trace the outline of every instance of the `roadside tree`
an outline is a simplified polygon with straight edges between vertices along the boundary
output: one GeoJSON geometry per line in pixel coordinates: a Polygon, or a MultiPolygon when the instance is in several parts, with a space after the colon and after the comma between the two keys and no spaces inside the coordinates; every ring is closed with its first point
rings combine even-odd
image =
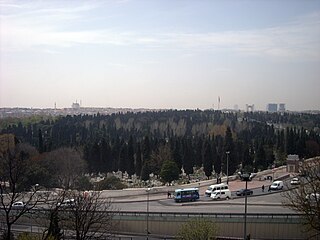
{"type": "MultiPolygon", "coordinates": [[[[87,167],[85,161],[82,156],[82,155],[78,150],[71,148],[61,148],[51,152],[46,155],[44,163],[46,169],[51,172],[51,174],[54,178],[51,183],[58,186],[54,187],[61,187],[65,189],[70,189],[74,188],[77,183],[83,176],[87,167]]],[[[54,186],[49,186],[52,187],[54,186]]]]}
{"type": "Polygon", "coordinates": [[[70,199],[74,199],[74,203],[69,207],[68,211],[59,212],[62,225],[68,229],[75,232],[75,240],[100,239],[106,239],[111,236],[111,232],[114,226],[113,222],[114,210],[110,200],[106,198],[102,198],[101,192],[97,191],[90,192],[86,193],[78,191],[72,192],[69,196],[70,199]]]}
{"type": "Polygon", "coordinates": [[[26,213],[34,208],[40,199],[37,193],[38,189],[36,184],[31,190],[25,191],[22,188],[20,184],[26,177],[26,173],[30,165],[31,158],[38,154],[35,148],[27,144],[20,144],[22,143],[16,145],[13,149],[9,149],[0,156],[0,203],[4,216],[4,220],[6,227],[2,237],[6,240],[10,240],[14,238],[11,229],[13,224],[18,221],[18,219],[26,213]]]}
{"type": "Polygon", "coordinates": [[[73,239],[79,240],[96,239],[107,239],[111,236],[111,232],[114,226],[113,216],[115,211],[109,198],[102,197],[102,192],[97,191],[62,190],[54,198],[47,202],[47,207],[41,211],[39,210],[34,216],[37,223],[45,229],[43,233],[42,240],[49,240],[54,239],[56,240],[68,238],[72,234],[73,239]]]}
{"type": "Polygon", "coordinates": [[[283,193],[285,198],[284,205],[291,209],[303,214],[304,219],[307,226],[311,229],[313,229],[320,233],[320,177],[320,159],[319,157],[311,159],[304,162],[301,171],[302,178],[298,187],[294,188],[289,191],[283,193]]]}

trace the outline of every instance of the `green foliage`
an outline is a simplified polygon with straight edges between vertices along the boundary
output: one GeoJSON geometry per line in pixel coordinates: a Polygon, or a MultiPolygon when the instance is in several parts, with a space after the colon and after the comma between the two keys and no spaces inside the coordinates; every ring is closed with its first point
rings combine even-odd
{"type": "Polygon", "coordinates": [[[216,239],[217,232],[218,232],[216,224],[212,221],[206,219],[198,218],[196,219],[192,219],[188,222],[182,225],[178,231],[178,233],[177,238],[183,240],[212,240],[216,239]]]}
{"type": "Polygon", "coordinates": [[[213,157],[211,145],[208,139],[207,142],[205,144],[205,148],[203,158],[203,163],[205,175],[209,178],[211,176],[213,169],[213,157]]]}
{"type": "Polygon", "coordinates": [[[19,234],[17,238],[17,240],[41,240],[41,237],[40,236],[25,232],[20,234],[19,234]]]}
{"type": "Polygon", "coordinates": [[[119,190],[127,187],[126,186],[126,185],[122,183],[120,179],[114,176],[112,176],[103,180],[98,183],[97,188],[100,190],[119,190]]]}
{"type": "MultiPolygon", "coordinates": [[[[17,238],[17,240],[42,240],[42,237],[39,235],[25,232],[20,234],[19,234],[17,238]]],[[[46,240],[56,240],[58,239],[53,237],[53,236],[49,236],[44,239],[46,240]]]]}
{"type": "Polygon", "coordinates": [[[87,190],[91,190],[93,189],[93,185],[90,181],[88,177],[84,176],[83,176],[78,179],[77,180],[75,183],[75,189],[78,190],[82,191],[87,190]]]}
{"type": "MultiPolygon", "coordinates": [[[[47,152],[63,147],[72,147],[83,150],[83,156],[88,166],[88,172],[92,173],[117,171],[118,170],[125,171],[130,175],[136,174],[146,180],[151,172],[158,174],[162,165],[154,165],[151,154],[157,151],[160,144],[167,143],[171,149],[173,161],[177,164],[179,169],[184,168],[187,174],[192,173],[193,167],[205,165],[207,174],[211,175],[210,167],[212,163],[216,173],[226,173],[226,151],[230,151],[228,169],[229,174],[233,174],[238,168],[240,163],[244,166],[253,164],[254,159],[258,160],[257,167],[264,169],[275,163],[279,164],[287,154],[297,154],[302,158],[310,158],[320,154],[320,114],[266,113],[261,112],[239,113],[228,113],[220,111],[211,111],[189,110],[183,111],[170,110],[154,112],[123,113],[108,115],[94,115],[62,116],[57,118],[45,117],[10,119],[1,119],[0,129],[2,125],[1,133],[12,133],[21,141],[38,147],[40,152],[47,152]],[[210,154],[204,146],[208,140],[211,146],[212,162],[204,162],[204,154],[210,154]],[[253,154],[260,154],[257,159],[253,154]]],[[[58,178],[52,177],[42,186],[53,187],[59,186],[58,178]]],[[[56,175],[49,171],[43,173],[41,169],[37,169],[34,176],[27,177],[37,182],[36,175],[56,175]]],[[[45,177],[39,177],[38,179],[48,179],[45,177]]]]}
{"type": "Polygon", "coordinates": [[[179,179],[179,173],[180,171],[176,163],[172,161],[168,160],[165,160],[163,164],[161,169],[160,176],[162,182],[167,183],[167,182],[169,183],[175,180],[179,179]]]}

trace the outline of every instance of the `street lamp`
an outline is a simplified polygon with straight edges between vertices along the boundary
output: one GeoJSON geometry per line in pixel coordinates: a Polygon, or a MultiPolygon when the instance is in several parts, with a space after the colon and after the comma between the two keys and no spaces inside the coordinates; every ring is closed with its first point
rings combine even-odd
{"type": "Polygon", "coordinates": [[[228,151],[226,152],[227,158],[227,185],[228,183],[228,175],[229,177],[228,172],[228,166],[229,164],[228,163],[230,151],[228,151]]]}
{"type": "Polygon", "coordinates": [[[245,187],[245,207],[244,222],[244,238],[242,239],[246,240],[247,238],[246,231],[247,225],[246,227],[247,223],[247,182],[250,181],[250,174],[246,173],[245,173],[243,174],[242,175],[242,179],[246,182],[245,187]]]}
{"type": "Polygon", "coordinates": [[[149,193],[151,189],[152,188],[147,188],[146,193],[147,191],[147,219],[146,234],[146,239],[148,240],[149,230],[149,193]]]}

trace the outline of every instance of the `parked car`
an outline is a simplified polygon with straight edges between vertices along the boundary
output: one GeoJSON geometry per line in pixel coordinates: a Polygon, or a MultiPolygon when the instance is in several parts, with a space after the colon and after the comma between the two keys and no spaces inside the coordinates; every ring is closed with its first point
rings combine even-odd
{"type": "Polygon", "coordinates": [[[241,189],[237,191],[236,194],[238,196],[252,195],[253,193],[254,192],[250,189],[241,189]]]}
{"type": "Polygon", "coordinates": [[[293,178],[292,179],[290,182],[291,185],[299,185],[300,183],[300,182],[299,178],[295,178],[297,177],[293,178]]]}
{"type": "Polygon", "coordinates": [[[58,202],[58,207],[65,208],[71,208],[75,206],[75,200],[73,199],[65,199],[65,200],[59,203],[58,202]]]}
{"type": "Polygon", "coordinates": [[[16,210],[21,210],[25,208],[26,208],[26,204],[22,201],[16,201],[18,202],[14,202],[11,206],[11,209],[16,210]]]}
{"type": "Polygon", "coordinates": [[[307,195],[306,196],[306,201],[309,201],[311,203],[315,203],[320,202],[320,193],[311,193],[307,195]]]}

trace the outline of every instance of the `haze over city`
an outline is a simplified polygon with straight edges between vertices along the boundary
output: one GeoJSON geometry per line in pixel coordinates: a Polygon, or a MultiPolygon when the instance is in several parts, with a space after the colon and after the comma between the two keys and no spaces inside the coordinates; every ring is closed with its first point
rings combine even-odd
{"type": "Polygon", "coordinates": [[[245,109],[245,104],[254,104],[256,109],[265,110],[268,103],[285,103],[288,110],[320,110],[320,0],[300,1],[231,1],[164,1],[121,0],[115,1],[0,1],[0,107],[26,107],[53,108],[55,103],[58,108],[70,107],[73,102],[82,100],[83,106],[98,107],[118,107],[164,109],[199,109],[217,108],[220,98],[220,108],[234,108],[235,104],[241,109],[245,109]]]}

